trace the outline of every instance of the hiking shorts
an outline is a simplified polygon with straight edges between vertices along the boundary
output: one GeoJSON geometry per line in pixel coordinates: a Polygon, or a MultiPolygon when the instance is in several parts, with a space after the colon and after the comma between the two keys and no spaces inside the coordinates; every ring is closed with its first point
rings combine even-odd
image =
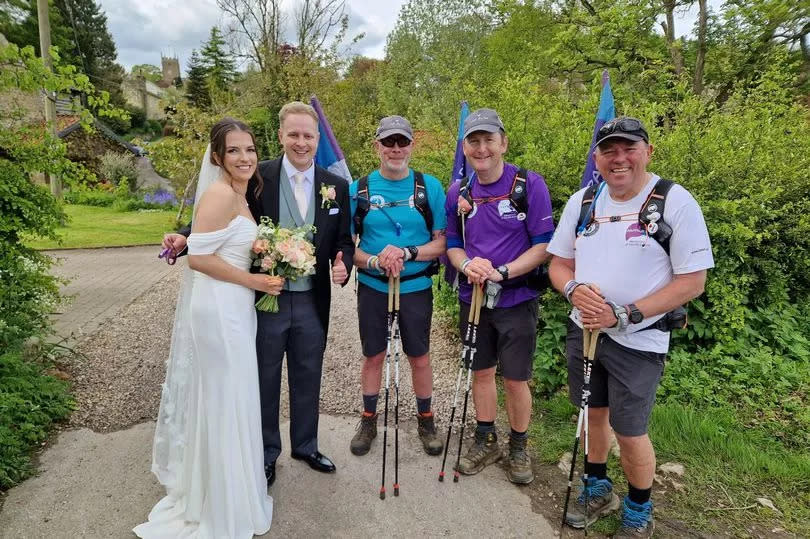
{"type": "MultiPolygon", "coordinates": [[[[414,357],[423,356],[429,352],[429,345],[433,304],[432,287],[424,290],[400,295],[399,326],[402,349],[407,356],[414,357]]],[[[358,282],[357,305],[360,337],[363,356],[372,357],[386,350],[388,330],[387,324],[388,302],[388,294],[374,289],[358,282]]]]}
{"type": "MultiPolygon", "coordinates": [[[[649,419],[655,400],[656,390],[663,371],[666,354],[632,349],[618,343],[604,333],[599,333],[594,360],[591,368],[589,407],[608,407],[610,425],[617,434],[625,436],[640,436],[647,433],[649,419]]],[[[569,400],[577,407],[581,406],[584,362],[583,355],[583,336],[582,329],[569,319],[566,343],[569,389],[569,400]]]]}
{"type": "MultiPolygon", "coordinates": [[[[500,362],[503,377],[510,380],[527,381],[532,378],[532,366],[536,343],[536,329],[538,317],[538,301],[534,299],[506,308],[481,309],[479,324],[475,346],[476,350],[472,367],[474,371],[495,367],[500,362]]],[[[460,300],[459,330],[463,343],[466,335],[470,305],[460,300]]]]}

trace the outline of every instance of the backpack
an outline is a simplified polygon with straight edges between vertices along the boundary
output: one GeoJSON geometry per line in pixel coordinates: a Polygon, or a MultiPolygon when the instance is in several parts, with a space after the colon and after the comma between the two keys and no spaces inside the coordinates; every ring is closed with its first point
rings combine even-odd
{"type": "MultiPolygon", "coordinates": [[[[669,243],[672,233],[672,229],[663,219],[664,210],[667,196],[675,182],[659,178],[652,190],[640,209],[638,216],[638,222],[642,229],[648,231],[649,235],[659,243],[669,257],[670,247],[669,243]]],[[[598,185],[589,186],[583,196],[576,234],[587,233],[588,229],[592,227],[595,216],[595,202],[606,182],[602,182],[598,185]]]]}
{"type": "MultiPolygon", "coordinates": [[[[638,212],[638,224],[656,241],[661,245],[667,255],[670,255],[670,241],[673,230],[663,219],[664,210],[667,196],[675,182],[660,177],[638,212]]],[[[595,215],[595,202],[606,182],[602,182],[598,185],[590,185],[583,196],[576,234],[586,233],[593,222],[595,215]]],[[[685,306],[674,308],[653,324],[640,330],[657,329],[665,332],[685,328],[688,323],[688,318],[685,306]]]]}
{"type": "MultiPolygon", "coordinates": [[[[414,207],[423,217],[430,239],[432,239],[433,215],[429,203],[423,173],[414,170],[414,207]]],[[[354,231],[358,237],[362,236],[364,220],[370,210],[369,176],[365,175],[358,180],[358,188],[356,198],[358,204],[353,217],[354,231]]],[[[439,261],[435,258],[427,268],[417,273],[399,278],[401,282],[424,276],[430,277],[438,272],[439,261]]],[[[357,271],[375,279],[387,282],[387,277],[368,272],[362,268],[357,271]]]]}
{"type": "MultiPolygon", "coordinates": [[[[528,211],[527,190],[527,183],[528,171],[524,168],[519,168],[514,178],[508,199],[513,207],[518,213],[518,219],[524,221],[528,211]]],[[[547,266],[544,264],[539,266],[524,276],[517,277],[515,283],[504,284],[505,288],[524,286],[539,292],[545,290],[550,284],[547,266]]],[[[470,177],[466,176],[460,180],[459,194],[473,207],[473,202],[470,185],[470,177]]],[[[452,283],[456,277],[451,278],[446,268],[445,279],[452,283]]],[[[457,229],[462,230],[461,220],[463,216],[459,215],[457,229]]]]}

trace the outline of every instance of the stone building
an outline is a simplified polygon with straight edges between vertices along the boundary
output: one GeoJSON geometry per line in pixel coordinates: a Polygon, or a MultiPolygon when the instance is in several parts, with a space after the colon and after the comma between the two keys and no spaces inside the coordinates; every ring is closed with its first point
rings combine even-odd
{"type": "Polygon", "coordinates": [[[166,97],[166,89],[182,84],[179,61],[176,57],[169,57],[161,56],[162,74],[161,80],[154,82],[138,76],[127,76],[122,85],[122,90],[127,103],[144,111],[148,120],[160,120],[165,119],[165,112],[160,102],[166,97]]]}

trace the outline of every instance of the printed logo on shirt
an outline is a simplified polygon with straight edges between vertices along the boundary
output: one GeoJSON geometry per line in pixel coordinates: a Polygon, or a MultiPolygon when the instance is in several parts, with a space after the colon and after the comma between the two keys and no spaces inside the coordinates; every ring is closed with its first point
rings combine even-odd
{"type": "Polygon", "coordinates": [[[368,198],[371,205],[371,210],[377,210],[385,205],[385,198],[381,195],[372,195],[368,198]]]}
{"type": "Polygon", "coordinates": [[[415,206],[414,201],[414,197],[412,194],[409,198],[408,203],[410,208],[414,208],[415,206]]]}
{"type": "Polygon", "coordinates": [[[512,205],[510,200],[501,200],[498,204],[498,210],[499,214],[502,219],[513,219],[517,217],[517,213],[512,205]]]}
{"type": "Polygon", "coordinates": [[[638,222],[633,222],[627,229],[625,233],[626,245],[631,246],[636,246],[645,247],[647,238],[643,230],[638,222]]]}

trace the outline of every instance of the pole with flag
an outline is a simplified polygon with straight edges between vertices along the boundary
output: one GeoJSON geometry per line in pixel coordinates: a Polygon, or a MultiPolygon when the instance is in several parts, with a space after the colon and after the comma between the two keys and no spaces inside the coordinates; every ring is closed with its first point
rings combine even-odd
{"type": "Polygon", "coordinates": [[[601,83],[602,87],[601,90],[600,101],[595,123],[591,144],[587,156],[586,166],[583,175],[581,183],[581,188],[587,187],[593,184],[597,185],[604,180],[596,169],[593,154],[599,129],[607,122],[615,118],[616,114],[614,100],[611,88],[608,70],[604,70],[602,74],[601,83]]]}
{"type": "Polygon", "coordinates": [[[460,180],[466,176],[466,159],[464,155],[462,146],[463,126],[465,120],[469,114],[469,107],[467,101],[465,100],[461,102],[461,106],[457,136],[457,143],[451,177],[451,183],[460,180]]]}
{"type": "Polygon", "coordinates": [[[328,120],[324,113],[320,103],[316,96],[312,94],[310,103],[318,115],[319,141],[315,157],[315,164],[344,179],[350,184],[353,180],[342,151],[338,144],[328,120]]]}

